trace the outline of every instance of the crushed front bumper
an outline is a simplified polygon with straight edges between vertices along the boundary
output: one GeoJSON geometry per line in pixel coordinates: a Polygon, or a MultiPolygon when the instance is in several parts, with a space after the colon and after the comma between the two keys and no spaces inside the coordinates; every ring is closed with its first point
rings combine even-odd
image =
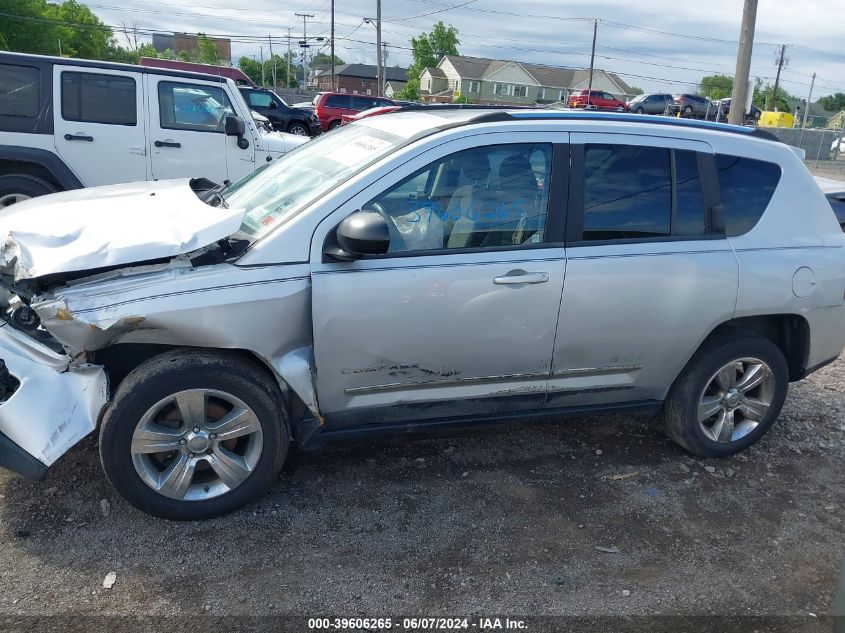
{"type": "Polygon", "coordinates": [[[74,364],[67,355],[58,353],[4,323],[0,328],[0,356],[14,385],[7,385],[5,399],[0,404],[0,466],[30,477],[41,477],[52,463],[94,429],[100,414],[108,399],[107,377],[102,367],[88,364],[74,364]]]}

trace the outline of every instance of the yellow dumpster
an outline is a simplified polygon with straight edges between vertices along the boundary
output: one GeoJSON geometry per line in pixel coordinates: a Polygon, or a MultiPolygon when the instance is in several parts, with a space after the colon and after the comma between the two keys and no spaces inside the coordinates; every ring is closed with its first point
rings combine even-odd
{"type": "Polygon", "coordinates": [[[792,128],[794,125],[794,115],[787,112],[783,112],[763,111],[758,123],[759,127],[781,127],[792,128]]]}

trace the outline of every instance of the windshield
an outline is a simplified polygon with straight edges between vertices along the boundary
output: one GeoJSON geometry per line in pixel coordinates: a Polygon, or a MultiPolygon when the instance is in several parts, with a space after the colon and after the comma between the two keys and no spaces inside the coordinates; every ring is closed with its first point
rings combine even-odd
{"type": "Polygon", "coordinates": [[[349,125],[325,134],[302,145],[229,187],[222,197],[228,207],[246,209],[241,231],[256,238],[260,238],[298,213],[311,203],[400,146],[406,140],[401,137],[361,125],[349,125]]]}

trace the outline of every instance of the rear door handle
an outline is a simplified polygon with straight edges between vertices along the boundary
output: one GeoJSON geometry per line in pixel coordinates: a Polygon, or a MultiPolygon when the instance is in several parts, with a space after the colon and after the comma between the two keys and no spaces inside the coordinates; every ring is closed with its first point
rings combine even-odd
{"type": "Polygon", "coordinates": [[[495,277],[492,282],[497,285],[535,284],[548,282],[549,278],[549,274],[544,272],[527,272],[523,270],[513,270],[502,276],[495,277]]]}
{"type": "Polygon", "coordinates": [[[154,143],[155,147],[164,147],[181,148],[181,143],[177,142],[156,140],[154,143]]]}
{"type": "Polygon", "coordinates": [[[78,134],[74,135],[70,134],[65,134],[64,139],[68,141],[82,141],[93,142],[94,138],[90,135],[78,134]]]}

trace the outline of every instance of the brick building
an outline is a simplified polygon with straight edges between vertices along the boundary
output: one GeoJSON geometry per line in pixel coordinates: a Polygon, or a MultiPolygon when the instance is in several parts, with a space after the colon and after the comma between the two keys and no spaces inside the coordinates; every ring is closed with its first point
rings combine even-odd
{"type": "MultiPolygon", "coordinates": [[[[377,77],[377,69],[375,65],[361,64],[346,64],[336,66],[335,71],[337,91],[355,94],[377,95],[376,83],[377,77]]],[[[389,82],[394,90],[403,88],[407,81],[407,68],[387,67],[384,70],[384,83],[389,82]]],[[[319,91],[332,91],[331,66],[321,66],[314,69],[314,73],[316,81],[316,86],[319,91]]]]}

